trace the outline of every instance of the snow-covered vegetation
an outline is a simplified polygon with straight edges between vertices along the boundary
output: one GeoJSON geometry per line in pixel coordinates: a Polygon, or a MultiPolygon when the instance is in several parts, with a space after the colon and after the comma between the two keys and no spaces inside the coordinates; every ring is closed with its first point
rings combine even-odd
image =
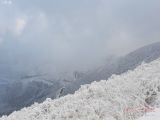
{"type": "Polygon", "coordinates": [[[159,59],[147,64],[144,63],[138,67],[133,71],[129,71],[121,75],[112,75],[112,77],[107,80],[103,80],[99,82],[93,82],[92,84],[83,86],[77,91],[72,95],[68,95],[55,100],[48,99],[44,102],[40,104],[36,103],[30,107],[23,109],[17,112],[15,112],[8,116],[3,116],[0,120],[58,120],[68,120],[66,119],[75,120],[133,120],[138,118],[142,116],[147,112],[154,110],[153,108],[159,107],[160,99],[160,59],[159,59]]]}
{"type": "Polygon", "coordinates": [[[154,111],[150,113],[143,116],[142,118],[138,119],[139,120],[160,120],[160,109],[155,109],[154,111]]]}
{"type": "Polygon", "coordinates": [[[132,52],[124,56],[117,58],[111,59],[107,61],[106,60],[106,64],[100,67],[85,74],[78,79],[74,82],[73,82],[65,88],[64,95],[69,94],[67,93],[72,93],[80,88],[81,85],[85,84],[89,84],[94,81],[106,80],[113,74],[118,74],[118,75],[123,73],[129,70],[133,70],[134,69],[142,63],[143,61],[148,63],[159,58],[160,56],[160,42],[157,42],[143,47],[132,52]]]}
{"type": "Polygon", "coordinates": [[[30,77],[32,78],[27,78],[24,80],[19,80],[0,85],[0,116],[3,115],[9,114],[14,111],[17,110],[19,110],[24,107],[32,105],[35,101],[38,102],[42,102],[47,98],[45,97],[49,97],[53,99],[56,98],[58,93],[57,92],[59,89],[63,87],[59,82],[55,81],[48,81],[38,77],[30,77]]]}
{"type": "Polygon", "coordinates": [[[95,70],[91,70],[90,72],[85,72],[83,71],[82,73],[78,71],[74,72],[74,78],[62,74],[60,76],[61,79],[55,79],[54,76],[50,77],[46,74],[37,71],[37,69],[33,70],[27,69],[26,66],[21,67],[16,64],[12,63],[10,64],[6,64],[9,62],[6,62],[5,57],[2,57],[4,60],[0,62],[0,80],[0,116],[12,113],[13,111],[21,109],[21,108],[29,106],[35,102],[42,102],[47,98],[49,97],[53,99],[58,97],[56,96],[61,96],[66,95],[70,93],[73,93],[80,88],[81,85],[85,84],[89,84],[94,81],[96,80],[97,81],[107,79],[113,74],[120,74],[132,69],[139,65],[144,61],[146,62],[150,62],[160,57],[160,41],[159,43],[155,43],[144,47],[137,50],[123,57],[118,58],[110,57],[106,61],[105,65],[102,66],[95,70]],[[25,68],[25,70],[21,69],[25,68]],[[14,71],[9,71],[12,70],[14,71]],[[62,78],[64,77],[65,79],[62,78]]]}

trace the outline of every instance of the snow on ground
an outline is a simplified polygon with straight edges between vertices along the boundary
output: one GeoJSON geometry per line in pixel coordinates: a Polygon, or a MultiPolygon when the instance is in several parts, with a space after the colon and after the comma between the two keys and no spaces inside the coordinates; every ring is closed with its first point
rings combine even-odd
{"type": "Polygon", "coordinates": [[[0,120],[133,120],[138,118],[142,116],[147,112],[152,112],[154,107],[158,107],[160,102],[160,59],[148,64],[143,64],[137,68],[133,71],[129,71],[121,75],[114,75],[107,81],[103,80],[99,82],[93,82],[92,84],[83,86],[77,91],[72,95],[68,95],[64,97],[54,100],[48,99],[44,102],[40,104],[36,103],[30,107],[21,110],[13,113],[7,117],[8,116],[3,116],[0,120]]]}
{"type": "Polygon", "coordinates": [[[139,120],[160,120],[160,109],[157,109],[152,112],[143,116],[142,118],[138,119],[139,120]]]}

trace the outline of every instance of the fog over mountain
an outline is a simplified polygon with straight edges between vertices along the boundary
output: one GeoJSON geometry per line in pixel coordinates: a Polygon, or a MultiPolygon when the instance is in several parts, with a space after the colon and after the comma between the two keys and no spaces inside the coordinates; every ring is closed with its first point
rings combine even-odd
{"type": "Polygon", "coordinates": [[[156,0],[149,1],[143,0],[136,0],[132,1],[124,0],[116,0],[114,1],[108,0],[46,0],[0,0],[0,115],[12,113],[11,112],[32,104],[36,101],[41,102],[48,97],[50,97],[54,99],[67,94],[72,93],[79,88],[81,84],[85,84],[90,83],[94,80],[106,79],[113,74],[119,74],[131,69],[133,69],[143,61],[149,62],[159,57],[160,55],[160,23],[159,25],[160,15],[158,14],[160,1],[156,0]],[[147,47],[142,47],[146,45],[150,45],[147,47]]]}
{"type": "Polygon", "coordinates": [[[157,0],[148,1],[144,0],[133,0],[135,1],[121,0],[112,1],[106,0],[83,0],[79,1],[71,0],[68,1],[64,0],[59,1],[55,0],[46,0],[48,1],[36,0],[29,1],[23,0],[0,0],[0,51],[3,55],[3,58],[6,64],[15,64],[19,67],[26,69],[29,71],[35,71],[32,69],[37,69],[41,72],[45,72],[52,75],[56,75],[67,71],[72,72],[75,70],[86,70],[94,68],[102,64],[108,56],[112,55],[117,56],[124,55],[136,49],[148,44],[159,41],[159,34],[160,28],[159,23],[160,15],[156,12],[160,10],[159,6],[160,2],[157,0]]]}
{"type": "Polygon", "coordinates": [[[2,81],[0,85],[1,94],[0,103],[0,115],[9,114],[14,111],[20,109],[24,107],[29,106],[35,102],[43,102],[46,98],[50,98],[55,99],[65,95],[73,93],[80,88],[80,86],[85,84],[89,84],[94,81],[106,80],[113,74],[120,74],[125,72],[129,70],[133,70],[135,68],[143,62],[150,62],[160,57],[160,42],[159,42],[141,48],[122,57],[114,58],[107,61],[106,60],[106,64],[102,66],[84,73],[78,71],[74,73],[74,78],[72,78],[68,79],[68,78],[56,80],[58,79],[52,79],[45,75],[39,75],[25,76],[21,77],[18,81],[17,79],[11,82],[7,83],[6,80],[2,81]]]}
{"type": "Polygon", "coordinates": [[[109,59],[111,60],[106,61],[106,64],[102,66],[97,68],[97,69],[90,71],[87,73],[82,74],[82,75],[77,77],[76,80],[67,86],[66,87],[63,94],[65,95],[66,94],[73,93],[80,88],[81,85],[85,84],[89,84],[94,81],[106,80],[114,74],[118,74],[118,75],[123,73],[129,70],[132,70],[138,66],[143,62],[147,62],[147,63],[152,61],[160,57],[160,42],[158,42],[147,46],[145,46],[130,53],[124,56],[117,58],[109,59]]]}

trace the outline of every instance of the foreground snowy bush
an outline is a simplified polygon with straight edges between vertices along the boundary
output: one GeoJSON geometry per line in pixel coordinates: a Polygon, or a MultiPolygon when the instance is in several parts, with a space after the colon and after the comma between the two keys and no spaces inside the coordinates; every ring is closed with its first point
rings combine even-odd
{"type": "Polygon", "coordinates": [[[160,91],[160,59],[148,64],[144,64],[140,66],[133,71],[128,71],[128,72],[118,76],[114,75],[107,81],[94,82],[90,85],[85,85],[80,88],[75,94],[66,96],[55,100],[47,99],[44,103],[40,104],[35,103],[35,104],[28,108],[25,108],[20,111],[12,113],[10,116],[3,116],[0,120],[55,120],[53,119],[60,120],[68,120],[66,119],[73,120],[132,120],[137,118],[152,110],[152,107],[158,107],[160,101],[159,97],[160,91]]]}
{"type": "Polygon", "coordinates": [[[160,109],[155,109],[154,111],[150,113],[143,116],[142,118],[138,119],[139,120],[160,120],[160,109]]]}

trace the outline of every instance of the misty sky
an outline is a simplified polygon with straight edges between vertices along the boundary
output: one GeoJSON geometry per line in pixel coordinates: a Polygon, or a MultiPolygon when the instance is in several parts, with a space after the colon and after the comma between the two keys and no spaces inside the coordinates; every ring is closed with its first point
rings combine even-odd
{"type": "Polygon", "coordinates": [[[160,1],[158,0],[0,0],[0,54],[3,54],[4,61],[12,61],[16,66],[20,66],[25,63],[26,67],[36,65],[42,69],[51,70],[50,72],[61,71],[66,71],[70,69],[87,69],[102,62],[107,56],[114,55],[123,55],[140,47],[150,43],[160,41],[160,1]]]}

